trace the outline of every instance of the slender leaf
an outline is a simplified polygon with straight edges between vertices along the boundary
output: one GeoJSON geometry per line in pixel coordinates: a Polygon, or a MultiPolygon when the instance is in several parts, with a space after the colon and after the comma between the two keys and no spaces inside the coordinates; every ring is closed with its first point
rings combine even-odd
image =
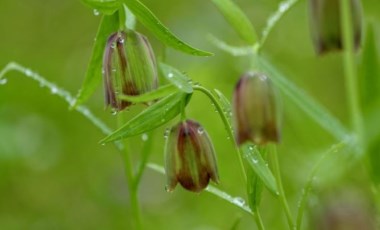
{"type": "Polygon", "coordinates": [[[211,56],[212,54],[208,52],[197,49],[189,45],[181,40],[177,37],[166,27],[159,20],[144,4],[137,0],[123,0],[126,5],[142,24],[148,29],[162,42],[168,46],[183,52],[186,53],[197,56],[211,56]]]}
{"type": "Polygon", "coordinates": [[[169,95],[177,91],[177,87],[176,87],[173,85],[170,84],[162,86],[155,90],[141,95],[131,96],[133,95],[120,95],[119,98],[123,100],[135,103],[146,102],[154,101],[155,100],[169,95]]]}
{"type": "Polygon", "coordinates": [[[253,26],[247,17],[241,9],[231,0],[211,0],[223,15],[229,23],[232,26],[242,39],[252,45],[256,42],[257,38],[256,32],[253,26]]]}
{"type": "Polygon", "coordinates": [[[89,7],[102,13],[108,15],[115,13],[120,7],[121,6],[119,0],[81,0],[83,4],[84,4],[89,7]]]}
{"type": "Polygon", "coordinates": [[[240,147],[242,152],[243,156],[249,164],[258,177],[261,179],[264,184],[268,189],[270,191],[276,195],[278,195],[278,190],[275,177],[273,175],[271,171],[262,157],[259,150],[253,144],[248,142],[244,144],[240,147]]]}
{"type": "Polygon", "coordinates": [[[257,175],[252,169],[253,168],[248,168],[247,171],[247,189],[248,203],[251,209],[254,210],[260,205],[262,195],[263,187],[263,183],[257,175]]]}
{"type": "Polygon", "coordinates": [[[103,139],[100,143],[105,143],[137,135],[142,134],[158,127],[166,123],[181,113],[181,104],[184,99],[186,103],[189,101],[191,94],[179,93],[172,94],[164,98],[146,109],[110,135],[103,139]]]}
{"type": "MultiPolygon", "coordinates": [[[[232,204],[246,212],[251,215],[255,215],[254,214],[246,204],[245,206],[245,202],[242,198],[238,197],[234,197],[227,193],[219,189],[214,186],[210,185],[208,185],[208,186],[205,190],[205,191],[218,197],[232,204]]],[[[150,163],[146,166],[153,170],[159,173],[164,174],[165,174],[165,171],[163,167],[159,165],[152,163],[150,163]]]]}
{"type": "Polygon", "coordinates": [[[102,66],[103,52],[108,38],[110,34],[117,31],[118,29],[119,18],[117,13],[110,16],[103,16],[96,36],[92,54],[83,84],[76,97],[76,100],[72,107],[74,107],[83,103],[92,95],[98,86],[101,82],[102,78],[102,66]]]}
{"type": "Polygon", "coordinates": [[[226,52],[233,56],[245,56],[250,55],[254,53],[254,46],[250,46],[238,47],[230,45],[212,35],[209,35],[208,38],[211,43],[221,50],[226,52]]]}
{"type": "Polygon", "coordinates": [[[178,70],[175,68],[168,65],[164,63],[160,63],[160,68],[165,78],[170,82],[176,86],[182,91],[188,93],[192,93],[193,91],[193,89],[191,83],[191,79],[190,79],[178,70]]]}
{"type": "Polygon", "coordinates": [[[305,92],[299,88],[290,81],[281,73],[267,61],[261,57],[260,61],[260,65],[269,75],[274,84],[287,96],[307,114],[326,130],[339,140],[343,140],[347,138],[351,133],[341,124],[339,120],[329,113],[323,106],[318,103],[311,97],[305,92]]]}
{"type": "Polygon", "coordinates": [[[296,5],[296,3],[300,2],[300,0],[285,0],[281,2],[280,1],[277,11],[272,14],[268,19],[265,27],[263,30],[260,43],[260,48],[263,46],[269,36],[269,35],[275,26],[280,20],[290,9],[296,5]]]}

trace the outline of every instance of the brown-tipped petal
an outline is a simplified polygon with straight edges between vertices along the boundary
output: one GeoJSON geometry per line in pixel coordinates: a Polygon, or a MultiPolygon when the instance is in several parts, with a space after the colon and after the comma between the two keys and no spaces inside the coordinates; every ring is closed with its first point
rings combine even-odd
{"type": "MultiPolygon", "coordinates": [[[[310,24],[313,41],[315,49],[318,54],[321,54],[336,50],[342,50],[343,46],[343,38],[341,26],[340,0],[309,0],[310,12],[310,24]]],[[[361,4],[360,0],[350,0],[351,6],[351,16],[353,21],[352,28],[354,35],[353,39],[355,43],[355,47],[358,48],[361,42],[362,18],[361,9],[361,4]]]]}
{"type": "Polygon", "coordinates": [[[168,186],[171,190],[175,188],[169,185],[178,182],[186,189],[195,192],[199,192],[206,188],[209,182],[210,178],[217,183],[219,181],[213,146],[207,134],[199,123],[191,120],[186,120],[176,125],[172,130],[166,143],[165,156],[168,186]],[[174,177],[174,172],[176,176],[174,177]]]}
{"type": "Polygon", "coordinates": [[[233,111],[235,134],[237,143],[240,145],[247,141],[251,141],[256,144],[265,144],[268,142],[280,142],[280,132],[278,100],[275,90],[269,78],[265,74],[259,73],[248,72],[241,77],[235,89],[233,99],[233,111]]]}

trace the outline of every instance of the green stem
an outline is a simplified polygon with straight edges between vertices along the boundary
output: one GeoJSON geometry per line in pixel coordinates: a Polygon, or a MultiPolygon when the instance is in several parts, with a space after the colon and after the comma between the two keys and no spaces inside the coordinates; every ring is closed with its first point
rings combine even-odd
{"type": "Polygon", "coordinates": [[[351,5],[349,0],[340,0],[341,21],[341,25],[343,37],[344,57],[344,69],[346,85],[346,91],[349,102],[350,109],[351,119],[352,124],[357,136],[358,140],[359,147],[363,148],[364,128],[360,106],[360,100],[358,88],[359,85],[358,82],[356,66],[354,52],[353,27],[352,16],[351,11],[352,13],[351,5]]]}
{"type": "Polygon", "coordinates": [[[259,230],[265,230],[265,228],[260,214],[259,210],[257,206],[256,205],[254,209],[253,212],[254,210],[254,215],[255,221],[259,230]]]}
{"type": "Polygon", "coordinates": [[[276,179],[277,184],[279,191],[279,198],[280,200],[286,215],[289,227],[289,229],[293,230],[295,226],[294,223],[292,215],[287,201],[284,191],[282,183],[280,168],[279,163],[277,149],[276,145],[272,144],[269,145],[269,146],[271,150],[270,153],[272,159],[274,175],[276,179]]]}
{"type": "Polygon", "coordinates": [[[209,90],[201,86],[193,86],[193,89],[201,92],[208,96],[209,98],[215,106],[215,107],[221,118],[227,131],[229,138],[233,143],[235,147],[238,154],[238,157],[244,181],[246,182],[247,180],[245,169],[242,158],[242,155],[238,146],[235,140],[235,139],[230,123],[223,110],[223,109],[218,100],[209,90]]]}
{"type": "MultiPolygon", "coordinates": [[[[129,192],[130,203],[131,207],[131,211],[132,217],[131,217],[134,227],[134,229],[138,230],[142,229],[140,209],[138,198],[138,187],[134,177],[133,166],[130,154],[129,147],[128,139],[124,139],[123,142],[124,146],[123,153],[125,172],[125,174],[127,181],[129,192]]],[[[118,126],[120,127],[124,124],[124,120],[123,113],[119,111],[118,116],[118,126]]]]}
{"type": "Polygon", "coordinates": [[[119,30],[124,31],[126,28],[126,15],[125,11],[124,6],[121,6],[119,10],[118,9],[119,19],[119,30]]]}

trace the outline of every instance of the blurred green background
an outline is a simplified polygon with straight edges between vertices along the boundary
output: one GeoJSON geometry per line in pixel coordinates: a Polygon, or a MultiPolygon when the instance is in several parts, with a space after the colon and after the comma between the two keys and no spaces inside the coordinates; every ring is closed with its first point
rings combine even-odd
{"type": "MultiPolygon", "coordinates": [[[[68,110],[68,105],[45,89],[40,88],[38,84],[18,73],[13,72],[8,75],[8,83],[0,86],[0,229],[130,229],[130,214],[127,189],[120,155],[112,145],[101,146],[97,143],[104,135],[77,112],[68,110]]],[[[26,1],[0,0],[0,68],[13,60],[30,68],[60,86],[75,94],[82,83],[100,18],[78,0],[38,0],[26,1]]],[[[232,44],[241,45],[241,41],[210,2],[202,0],[183,1],[173,0],[143,0],[145,4],[176,34],[184,40],[195,46],[215,53],[214,57],[206,58],[194,57],[169,49],[167,53],[167,62],[186,72],[194,80],[209,88],[218,88],[230,98],[235,84],[241,74],[248,70],[249,64],[245,57],[233,57],[215,48],[207,39],[207,35],[212,34],[232,44]]],[[[320,57],[315,56],[309,34],[308,7],[306,1],[302,1],[284,17],[274,30],[264,48],[263,53],[291,80],[322,104],[345,124],[349,126],[349,116],[345,96],[341,64],[341,54],[335,53],[320,57]]],[[[140,190],[140,198],[145,229],[194,229],[199,230],[230,229],[236,220],[242,218],[238,229],[256,229],[252,218],[235,207],[207,193],[193,194],[178,187],[174,193],[166,193],[164,189],[165,177],[147,169],[140,190]]],[[[322,151],[328,148],[337,141],[314,122],[289,100],[283,97],[284,115],[283,140],[279,149],[285,187],[292,211],[296,212],[298,199],[307,176],[322,151]]],[[[362,167],[354,164],[342,174],[330,168],[325,169],[328,175],[318,177],[316,190],[308,207],[313,212],[307,212],[305,229],[326,229],[319,218],[334,209],[352,210],[368,222],[375,222],[366,178],[366,174],[362,167]]],[[[203,124],[213,140],[217,153],[221,182],[218,187],[234,195],[245,197],[245,192],[236,155],[219,118],[203,95],[195,94],[188,110],[189,116],[203,124]]],[[[258,30],[262,30],[269,15],[277,9],[280,0],[237,0],[258,30]]],[[[261,207],[263,218],[269,229],[287,229],[286,221],[278,203],[266,190],[261,207]]],[[[102,86],[88,103],[89,107],[111,127],[115,127],[115,117],[108,111],[104,110],[102,86]]],[[[380,37],[380,2],[376,0],[363,0],[365,19],[374,22],[378,42],[380,37]]],[[[154,150],[149,161],[163,165],[163,133],[168,124],[156,131],[154,150]]],[[[162,55],[162,45],[141,26],[137,29],[149,37],[157,55],[162,55]]],[[[142,145],[141,136],[134,139],[135,145],[142,145]]]]}

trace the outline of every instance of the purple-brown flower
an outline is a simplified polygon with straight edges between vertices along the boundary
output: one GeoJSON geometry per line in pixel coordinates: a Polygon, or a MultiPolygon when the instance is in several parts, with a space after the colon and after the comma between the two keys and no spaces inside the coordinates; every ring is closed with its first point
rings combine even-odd
{"type": "MultiPolygon", "coordinates": [[[[343,35],[341,25],[341,14],[340,10],[341,6],[340,0],[309,0],[310,8],[311,30],[315,49],[318,54],[322,54],[330,51],[337,50],[342,50],[343,46],[343,35]]],[[[361,0],[349,0],[351,5],[351,11],[353,38],[356,48],[360,47],[362,25],[361,4],[361,0]]]]}
{"type": "Polygon", "coordinates": [[[167,179],[166,191],[173,191],[178,182],[187,190],[195,192],[201,192],[208,184],[210,179],[217,183],[219,180],[214,148],[208,134],[200,124],[192,120],[181,121],[181,122],[172,128],[168,134],[165,149],[165,168],[167,179]]]}
{"type": "Polygon", "coordinates": [[[118,95],[137,95],[142,94],[157,88],[157,70],[155,57],[149,42],[146,37],[137,32],[130,30],[123,32],[116,32],[110,36],[107,42],[104,54],[103,63],[103,73],[105,93],[105,102],[107,106],[111,106],[116,111],[121,111],[132,103],[125,101],[118,99],[118,95]]]}
{"type": "Polygon", "coordinates": [[[269,78],[265,74],[256,72],[246,72],[240,79],[236,86],[233,97],[233,112],[235,135],[237,143],[240,145],[247,141],[251,141],[255,144],[265,144],[269,142],[280,142],[280,126],[279,115],[276,92],[269,78]]]}

